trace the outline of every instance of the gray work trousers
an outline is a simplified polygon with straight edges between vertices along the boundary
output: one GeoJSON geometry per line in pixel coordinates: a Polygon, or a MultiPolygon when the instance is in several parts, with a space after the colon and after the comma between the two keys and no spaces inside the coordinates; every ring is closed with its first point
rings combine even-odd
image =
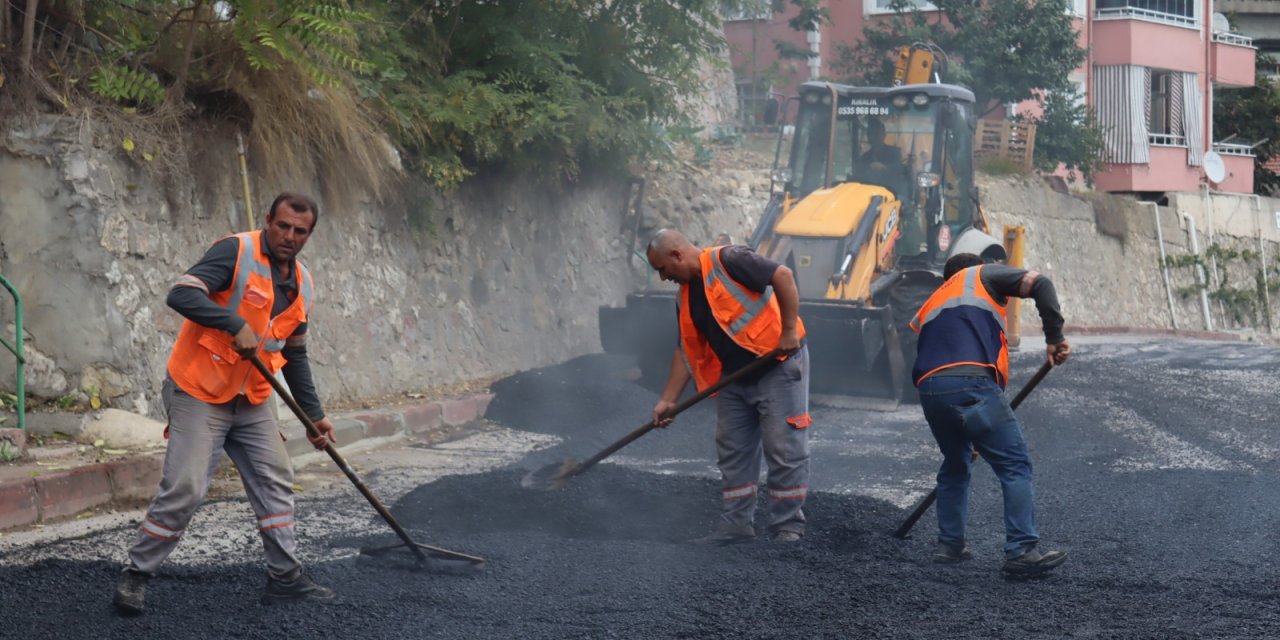
{"type": "Polygon", "coordinates": [[[169,418],[169,436],[161,484],[128,556],[134,569],[153,575],[179,542],[193,514],[206,498],[212,477],[225,450],[238,469],[263,542],[270,575],[280,580],[292,580],[302,568],[296,557],[292,465],[276,422],[266,403],[252,405],[242,395],[227,403],[215,405],[199,400],[178,389],[171,379],[165,379],[162,395],[169,418]]]}
{"type": "Polygon", "coordinates": [[[723,506],[718,528],[721,532],[733,534],[754,534],[753,518],[756,507],[762,455],[767,462],[769,532],[790,531],[804,535],[805,517],[802,509],[807,493],[810,454],[808,440],[809,355],[805,346],[788,359],[772,366],[754,382],[729,384],[718,393],[716,439],[718,465],[722,475],[723,506]]]}

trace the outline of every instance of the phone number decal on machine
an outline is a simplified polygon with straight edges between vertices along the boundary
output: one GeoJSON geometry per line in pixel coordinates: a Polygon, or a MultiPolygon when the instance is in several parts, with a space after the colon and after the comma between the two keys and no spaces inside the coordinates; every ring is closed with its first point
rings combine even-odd
{"type": "Polygon", "coordinates": [[[851,115],[889,115],[889,107],[863,106],[843,106],[838,108],[837,114],[842,116],[851,115]]]}

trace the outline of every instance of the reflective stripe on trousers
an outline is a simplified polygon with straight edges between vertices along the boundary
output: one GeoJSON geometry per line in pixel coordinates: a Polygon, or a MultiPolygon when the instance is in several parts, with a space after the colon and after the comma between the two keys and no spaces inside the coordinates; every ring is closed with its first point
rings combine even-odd
{"type": "Polygon", "coordinates": [[[787,360],[774,365],[755,382],[730,384],[717,395],[717,417],[716,440],[719,467],[722,475],[723,508],[717,528],[732,533],[753,533],[762,456],[767,464],[768,526],[771,532],[786,530],[803,534],[805,525],[803,506],[807,493],[809,467],[808,420],[808,389],[809,369],[808,352],[806,346],[787,360]]]}
{"type": "Polygon", "coordinates": [[[178,544],[192,517],[207,495],[211,479],[225,451],[235,464],[257,519],[255,524],[262,537],[269,571],[274,576],[288,580],[301,569],[295,554],[296,542],[294,529],[293,476],[292,465],[277,425],[266,404],[252,405],[240,397],[228,403],[215,405],[203,402],[177,389],[172,380],[166,380],[162,394],[169,416],[169,437],[159,490],[128,554],[133,567],[153,575],[178,544]]]}

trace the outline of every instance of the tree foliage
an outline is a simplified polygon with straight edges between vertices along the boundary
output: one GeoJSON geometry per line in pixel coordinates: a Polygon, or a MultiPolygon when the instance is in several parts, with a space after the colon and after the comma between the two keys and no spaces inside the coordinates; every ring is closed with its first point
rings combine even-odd
{"type": "Polygon", "coordinates": [[[1036,124],[1036,130],[1033,163],[1036,169],[1046,173],[1056,171],[1061,164],[1072,177],[1079,175],[1087,180],[1103,167],[1104,141],[1102,131],[1098,128],[1092,111],[1088,109],[1075,91],[1070,90],[1045,94],[1040,99],[1044,107],[1041,115],[1034,117],[1019,116],[1021,120],[1036,124]]]}
{"type": "Polygon", "coordinates": [[[1033,99],[1042,91],[1052,92],[1069,90],[1069,75],[1085,61],[1086,53],[1078,44],[1071,17],[1066,12],[1066,0],[931,0],[946,18],[939,21],[937,13],[914,11],[906,0],[894,0],[895,13],[880,21],[869,22],[864,28],[864,38],[858,46],[842,51],[841,66],[846,74],[858,80],[885,83],[892,77],[892,51],[915,42],[933,42],[947,53],[949,64],[945,81],[966,86],[975,93],[980,110],[1033,99]]]}
{"type": "MultiPolygon", "coordinates": [[[[664,147],[663,127],[682,123],[691,97],[701,93],[703,72],[722,47],[718,10],[754,0],[112,0],[38,0],[37,19],[47,32],[34,47],[46,63],[31,65],[30,78],[50,104],[71,110],[85,100],[137,115],[166,113],[181,119],[199,112],[249,121],[255,146],[273,167],[279,158],[303,172],[328,168],[376,181],[392,166],[383,138],[389,134],[410,166],[441,188],[451,188],[487,165],[534,168],[546,175],[573,180],[585,167],[616,165],[664,147]],[[360,170],[341,170],[344,161],[360,170]]],[[[18,29],[1,29],[0,62],[26,48],[18,29]]]]}
{"type": "Polygon", "coordinates": [[[947,54],[942,81],[965,86],[973,90],[981,116],[1006,104],[1037,100],[1044,105],[1044,115],[1029,119],[1037,123],[1036,167],[1051,172],[1060,163],[1087,176],[1100,167],[1101,136],[1091,115],[1071,97],[1074,93],[1069,77],[1086,59],[1086,51],[1080,48],[1066,0],[930,0],[940,12],[917,12],[907,0],[895,0],[894,13],[864,26],[864,38],[855,47],[842,49],[838,67],[853,82],[886,85],[892,81],[894,50],[920,41],[936,44],[947,54]]]}
{"type": "Polygon", "coordinates": [[[1257,65],[1256,85],[1249,88],[1215,90],[1213,112],[1215,138],[1221,140],[1234,134],[1238,137],[1231,141],[1251,144],[1267,140],[1253,149],[1256,159],[1254,170],[1254,191],[1260,194],[1271,194],[1280,189],[1280,176],[1265,168],[1266,163],[1280,155],[1280,90],[1272,80],[1262,73],[1262,69],[1275,67],[1275,60],[1267,56],[1258,56],[1257,65]]]}

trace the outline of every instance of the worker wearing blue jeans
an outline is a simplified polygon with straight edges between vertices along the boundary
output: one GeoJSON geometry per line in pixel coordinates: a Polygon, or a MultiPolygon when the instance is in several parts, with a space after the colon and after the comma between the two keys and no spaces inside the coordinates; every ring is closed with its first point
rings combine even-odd
{"type": "Polygon", "coordinates": [[[971,464],[979,453],[987,460],[1002,485],[1006,535],[1004,572],[1025,575],[1041,574],[1065,562],[1066,552],[1038,550],[1039,536],[1035,524],[1031,461],[1021,428],[1003,392],[1009,377],[1007,338],[1005,334],[1007,301],[1009,297],[1034,298],[1046,336],[1047,357],[1053,365],[1064,363],[1072,351],[1062,332],[1063,322],[1052,282],[1036,272],[987,263],[972,253],[950,257],[944,268],[944,282],[921,307],[909,326],[919,334],[917,357],[912,373],[927,421],[944,458],[937,476],[938,550],[933,559],[940,563],[957,563],[972,556],[965,542],[971,464]]]}
{"type": "Polygon", "coordinates": [[[933,376],[924,380],[919,387],[921,405],[944,458],[937,476],[937,503],[940,543],[957,547],[964,546],[972,459],[971,446],[988,462],[1002,485],[1006,538],[1004,551],[1007,558],[1016,558],[1035,546],[1040,539],[1035,525],[1032,466],[1020,426],[1003,392],[990,376],[933,376]]]}

